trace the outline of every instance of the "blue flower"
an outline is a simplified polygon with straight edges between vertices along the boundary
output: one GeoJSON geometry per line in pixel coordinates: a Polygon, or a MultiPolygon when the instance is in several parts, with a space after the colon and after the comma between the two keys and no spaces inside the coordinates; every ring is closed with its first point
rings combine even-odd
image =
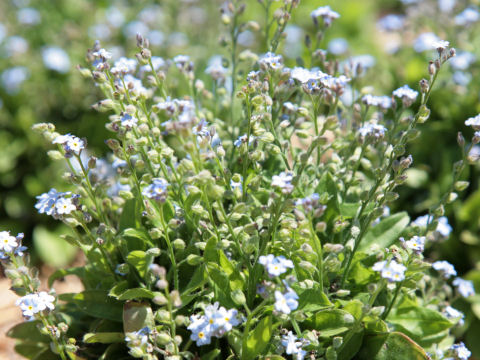
{"type": "Polygon", "coordinates": [[[281,293],[279,290],[275,291],[275,302],[274,306],[276,311],[286,314],[289,314],[298,307],[298,296],[292,289],[288,289],[286,293],[281,293]]]}
{"type": "Polygon", "coordinates": [[[247,141],[247,135],[245,134],[240,136],[239,137],[234,143],[234,146],[239,147],[244,143],[248,142],[247,141]]]}
{"type": "Polygon", "coordinates": [[[405,275],[406,267],[403,265],[398,263],[394,260],[389,261],[391,262],[383,261],[378,262],[373,265],[372,270],[377,271],[381,273],[381,277],[386,279],[390,282],[397,282],[405,280],[405,275]]]}
{"type": "Polygon", "coordinates": [[[272,254],[265,256],[260,256],[258,262],[265,267],[270,277],[278,276],[286,272],[288,268],[294,268],[294,265],[292,261],[287,259],[283,256],[278,256],[276,257],[272,254]]]}
{"type": "Polygon", "coordinates": [[[468,280],[465,280],[461,278],[455,278],[452,284],[457,287],[457,289],[461,296],[467,298],[467,297],[475,295],[475,291],[474,289],[473,282],[468,280]]]}
{"type": "Polygon", "coordinates": [[[301,346],[305,344],[304,343],[303,341],[299,341],[295,335],[293,335],[292,331],[289,331],[287,335],[283,335],[282,338],[281,344],[285,347],[285,352],[289,355],[296,355],[296,359],[299,360],[303,360],[305,356],[307,353],[306,351],[301,349],[301,346]]]}
{"type": "Polygon", "coordinates": [[[457,273],[453,265],[446,261],[437,261],[432,264],[432,266],[436,271],[440,272],[445,279],[447,279],[451,277],[451,276],[455,276],[458,274],[457,273]]]}
{"type": "Polygon", "coordinates": [[[142,194],[148,198],[162,201],[166,200],[168,183],[165,179],[161,178],[154,178],[153,180],[152,178],[152,183],[143,189],[142,194]]]}

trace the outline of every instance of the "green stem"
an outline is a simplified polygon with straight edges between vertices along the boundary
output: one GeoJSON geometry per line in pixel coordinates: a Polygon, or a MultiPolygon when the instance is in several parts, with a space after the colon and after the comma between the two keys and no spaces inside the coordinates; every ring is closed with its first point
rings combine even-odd
{"type": "Polygon", "coordinates": [[[168,227],[166,223],[164,218],[163,209],[160,209],[156,203],[155,207],[159,215],[161,224],[164,232],[165,241],[166,241],[169,253],[169,255],[172,265],[172,269],[174,276],[174,288],[175,290],[179,290],[179,281],[178,276],[177,265],[173,248],[170,239],[168,232],[168,227]]]}
{"type": "Polygon", "coordinates": [[[386,320],[395,303],[398,296],[401,288],[403,285],[404,281],[402,281],[397,284],[394,295],[387,309],[382,315],[382,320],[386,320]]]}

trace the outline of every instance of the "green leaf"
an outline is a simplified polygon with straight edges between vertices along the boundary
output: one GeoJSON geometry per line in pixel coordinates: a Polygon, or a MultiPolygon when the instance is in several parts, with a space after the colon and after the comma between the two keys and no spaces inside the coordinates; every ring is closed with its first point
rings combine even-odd
{"type": "Polygon", "coordinates": [[[54,267],[63,267],[69,264],[75,256],[77,252],[77,248],[73,246],[61,238],[60,235],[66,232],[67,228],[63,226],[58,227],[56,231],[52,232],[41,226],[36,226],[33,232],[33,240],[36,252],[44,262],[54,267]]]}
{"type": "Polygon", "coordinates": [[[152,299],[155,297],[155,293],[153,291],[143,288],[132,288],[134,289],[129,289],[124,292],[119,296],[118,295],[118,300],[125,300],[142,299],[146,298],[147,299],[152,299]]]}
{"type": "Polygon", "coordinates": [[[317,331],[321,337],[329,337],[337,335],[343,333],[347,331],[353,326],[354,322],[354,318],[349,312],[339,309],[330,309],[326,310],[322,310],[317,313],[303,322],[308,327],[317,331]]]}
{"type": "Polygon", "coordinates": [[[151,308],[148,303],[129,302],[124,304],[123,311],[123,324],[125,333],[137,331],[141,329],[146,326],[154,329],[155,323],[153,313],[151,308]]]}
{"type": "Polygon", "coordinates": [[[111,289],[107,295],[118,299],[119,296],[125,292],[128,288],[129,284],[127,280],[122,280],[113,287],[111,289]]]}
{"type": "MultiPolygon", "coordinates": [[[[360,203],[350,203],[344,202],[339,205],[340,216],[341,215],[346,218],[352,218],[356,216],[359,209],[361,205],[360,203]]],[[[373,202],[372,204],[368,204],[365,209],[366,212],[372,211],[374,207],[374,206],[373,202]]]]}
{"type": "Polygon", "coordinates": [[[36,360],[58,360],[58,355],[53,353],[49,348],[39,353],[34,357],[31,359],[36,360]]]}
{"type": "Polygon", "coordinates": [[[120,234],[125,237],[130,237],[138,239],[148,244],[153,245],[152,241],[148,233],[145,229],[141,229],[127,228],[120,234]]]}
{"type": "Polygon", "coordinates": [[[60,269],[56,270],[52,275],[51,274],[48,280],[48,286],[51,287],[55,281],[69,275],[75,275],[83,281],[85,276],[85,267],[72,267],[74,268],[64,269],[60,269]]]}
{"type": "Polygon", "coordinates": [[[296,287],[294,287],[299,297],[299,302],[298,309],[307,312],[315,312],[326,308],[332,306],[332,304],[327,297],[320,288],[313,289],[309,289],[301,290],[296,287]]]}
{"type": "Polygon", "coordinates": [[[262,354],[265,351],[271,340],[272,334],[274,330],[274,326],[272,324],[272,316],[267,316],[260,320],[254,330],[243,340],[242,351],[242,360],[248,360],[253,359],[257,356],[262,354]]]}
{"type": "Polygon", "coordinates": [[[212,263],[208,263],[206,268],[209,279],[213,285],[215,297],[219,301],[222,306],[229,307],[235,307],[235,304],[231,297],[230,281],[228,277],[217,264],[212,263]]]}
{"type": "Polygon", "coordinates": [[[212,236],[207,242],[204,252],[204,257],[206,262],[210,262],[217,263],[219,262],[219,259],[217,245],[217,240],[216,238],[212,236]]]}
{"type": "Polygon", "coordinates": [[[167,224],[171,219],[175,217],[175,210],[173,206],[170,201],[169,202],[168,200],[164,202],[162,207],[164,219],[167,224]]]}
{"type": "Polygon", "coordinates": [[[136,200],[134,199],[130,199],[125,202],[122,213],[120,217],[119,224],[119,232],[120,232],[125,229],[130,228],[135,228],[137,227],[136,218],[136,200]]]}
{"type": "Polygon", "coordinates": [[[401,359],[416,360],[428,360],[430,358],[423,349],[405,334],[398,332],[394,332],[389,334],[365,336],[365,340],[356,358],[359,360],[397,360],[401,359]]]}
{"type": "Polygon", "coordinates": [[[459,219],[464,222],[472,221],[472,219],[476,219],[480,218],[480,190],[477,190],[469,196],[463,204],[458,212],[459,219]]]}
{"type": "Polygon", "coordinates": [[[356,320],[360,320],[362,317],[364,304],[359,300],[355,299],[350,301],[343,307],[343,310],[348,311],[349,313],[353,315],[356,320]]]}
{"type": "Polygon", "coordinates": [[[114,321],[121,321],[123,308],[122,307],[122,303],[108,296],[108,292],[101,290],[87,290],[77,294],[63,294],[59,296],[60,300],[71,300],[80,310],[91,316],[103,319],[106,319],[114,321]]]}
{"type": "Polygon", "coordinates": [[[418,306],[413,307],[397,307],[394,312],[392,312],[388,318],[388,322],[394,325],[396,329],[400,330],[410,337],[411,337],[416,341],[421,343],[423,338],[443,332],[453,326],[453,323],[436,311],[423,307],[418,306]]]}
{"type": "Polygon", "coordinates": [[[361,347],[363,342],[364,335],[364,331],[365,330],[361,329],[360,330],[355,332],[352,337],[348,340],[348,342],[344,344],[339,352],[338,351],[337,358],[339,360],[351,360],[357,353],[361,347]]]}
{"type": "Polygon", "coordinates": [[[153,260],[152,257],[145,252],[143,251],[137,250],[130,252],[127,256],[127,262],[135,268],[138,272],[141,278],[144,279],[148,271],[149,265],[150,265],[152,260],[153,260]]]}
{"type": "Polygon", "coordinates": [[[368,231],[359,246],[359,250],[365,250],[374,244],[380,248],[384,248],[388,247],[396,241],[410,222],[410,218],[406,212],[399,212],[382,220],[368,231]]]}
{"type": "Polygon", "coordinates": [[[50,337],[48,335],[44,335],[39,332],[37,325],[42,323],[36,320],[32,321],[20,323],[11,328],[7,333],[7,337],[18,339],[27,339],[31,342],[46,343],[47,345],[50,341],[50,337]]]}
{"type": "Polygon", "coordinates": [[[16,353],[17,353],[28,359],[32,359],[40,353],[48,350],[48,344],[44,343],[36,343],[28,341],[27,341],[16,344],[14,348],[16,353]]]}
{"type": "Polygon", "coordinates": [[[217,357],[221,354],[221,350],[217,349],[215,349],[204,355],[202,355],[202,360],[212,360],[217,359],[217,357]]]}
{"type": "Polygon", "coordinates": [[[89,333],[85,334],[83,338],[83,342],[88,343],[100,343],[105,344],[116,343],[120,343],[125,341],[125,334],[120,332],[102,332],[100,333],[89,333]]]}

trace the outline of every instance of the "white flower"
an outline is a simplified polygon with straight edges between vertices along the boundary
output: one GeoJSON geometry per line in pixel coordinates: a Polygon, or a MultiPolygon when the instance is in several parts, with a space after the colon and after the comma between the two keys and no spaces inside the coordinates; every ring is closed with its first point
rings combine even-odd
{"type": "Polygon", "coordinates": [[[285,314],[290,314],[292,310],[297,309],[298,305],[298,296],[292,289],[288,289],[286,293],[282,294],[279,290],[275,291],[275,299],[276,301],[274,305],[276,311],[281,312],[285,314]]]}
{"type": "Polygon", "coordinates": [[[318,205],[318,203],[320,199],[319,195],[317,193],[313,193],[313,194],[304,198],[300,199],[299,199],[294,203],[298,206],[302,206],[306,212],[309,212],[314,210],[318,205]]]}
{"type": "Polygon", "coordinates": [[[208,66],[205,71],[205,73],[209,74],[214,80],[224,80],[227,74],[228,70],[228,69],[223,66],[222,57],[219,55],[215,56],[213,56],[209,61],[208,66]]]}
{"type": "Polygon", "coordinates": [[[432,46],[433,48],[438,50],[441,51],[445,50],[449,45],[449,42],[444,40],[439,40],[441,39],[432,42],[432,46]]]}
{"type": "Polygon", "coordinates": [[[192,332],[190,339],[196,342],[197,346],[207,345],[211,343],[211,337],[221,337],[235,326],[239,325],[240,321],[238,317],[238,311],[235,309],[228,310],[223,307],[219,307],[219,303],[217,302],[212,305],[208,305],[205,309],[204,316],[194,315],[190,316],[190,325],[186,328],[192,332]]]}
{"type": "Polygon", "coordinates": [[[1,231],[0,234],[0,250],[7,253],[11,252],[18,246],[16,237],[11,236],[9,231],[1,231]]]}
{"type": "Polygon", "coordinates": [[[440,272],[445,279],[447,279],[451,277],[451,276],[455,276],[458,274],[457,273],[453,265],[446,261],[437,261],[432,264],[432,266],[435,270],[440,272]]]}
{"type": "Polygon", "coordinates": [[[93,56],[98,57],[102,59],[110,59],[112,56],[112,54],[104,49],[102,48],[97,51],[92,53],[93,56]]]}
{"type": "Polygon", "coordinates": [[[131,59],[124,57],[122,57],[114,63],[114,68],[113,66],[110,72],[116,76],[135,72],[137,66],[137,62],[135,59],[131,59]]]}
{"type": "MultiPolygon", "coordinates": [[[[444,216],[438,218],[438,222],[437,227],[435,230],[437,233],[444,237],[448,237],[452,231],[452,227],[450,226],[448,222],[448,218],[444,216]]],[[[413,225],[420,227],[425,227],[433,220],[433,216],[427,214],[419,217],[412,222],[413,225]]]]}
{"type": "Polygon", "coordinates": [[[292,261],[287,259],[283,256],[274,257],[273,253],[266,256],[260,256],[258,262],[264,266],[268,273],[270,277],[278,276],[286,272],[288,268],[294,268],[294,265],[292,261]]]}
{"type": "Polygon", "coordinates": [[[362,97],[362,102],[366,104],[366,105],[379,107],[383,109],[387,109],[391,107],[392,105],[392,98],[388,96],[376,96],[368,94],[362,97]]]}
{"type": "Polygon", "coordinates": [[[460,344],[455,344],[451,346],[450,351],[451,349],[454,353],[454,354],[458,360],[468,360],[471,355],[471,352],[465,346],[463,342],[458,343],[460,344]]]}
{"type": "Polygon", "coordinates": [[[452,11],[456,4],[456,0],[438,0],[438,5],[439,9],[443,12],[448,12],[452,11]]]}
{"type": "Polygon", "coordinates": [[[469,52],[465,51],[461,52],[458,52],[455,57],[451,58],[449,61],[451,67],[456,70],[467,70],[471,64],[475,62],[476,58],[475,55],[469,52]]]}
{"type": "Polygon", "coordinates": [[[455,22],[457,25],[466,26],[478,21],[480,19],[480,15],[477,9],[470,7],[468,8],[467,8],[455,17],[455,22]]]}
{"type": "Polygon", "coordinates": [[[32,318],[36,314],[47,309],[52,310],[54,309],[54,305],[55,297],[44,292],[28,294],[24,296],[16,301],[16,305],[19,306],[22,311],[24,316],[28,318],[32,318]]]}
{"type": "Polygon", "coordinates": [[[134,117],[127,113],[124,113],[120,120],[122,125],[126,127],[126,129],[129,129],[134,128],[138,121],[139,120],[135,117],[134,117]]]}
{"type": "Polygon", "coordinates": [[[52,216],[56,219],[60,219],[63,215],[68,214],[77,209],[75,205],[74,205],[72,200],[79,196],[68,192],[57,192],[57,190],[52,188],[48,193],[45,193],[36,197],[38,200],[35,206],[39,213],[44,213],[52,216]]]}
{"type": "Polygon", "coordinates": [[[348,47],[348,42],[343,38],[335,38],[337,39],[332,39],[328,44],[328,51],[333,54],[336,55],[341,55],[347,52],[349,45],[348,47]]]}
{"type": "Polygon", "coordinates": [[[405,279],[405,275],[404,274],[406,270],[405,266],[396,262],[394,259],[389,262],[385,261],[378,262],[373,265],[372,270],[380,272],[382,277],[386,279],[391,282],[397,282],[401,281],[405,279]]]}
{"type": "Polygon", "coordinates": [[[444,216],[443,216],[438,219],[438,222],[436,230],[439,233],[444,237],[448,237],[450,234],[452,230],[452,228],[449,224],[448,222],[448,218],[444,216]]]}
{"type": "Polygon", "coordinates": [[[23,316],[27,318],[31,318],[37,313],[40,311],[39,306],[38,299],[38,295],[36,294],[27,294],[16,301],[16,305],[19,306],[23,313],[23,316]]]}
{"type": "Polygon", "coordinates": [[[408,100],[410,104],[414,102],[418,96],[418,92],[412,89],[407,85],[405,85],[393,91],[393,95],[403,100],[408,100]]]}
{"type": "Polygon", "coordinates": [[[458,325],[462,326],[464,322],[464,314],[456,309],[450,306],[448,306],[444,309],[443,314],[444,315],[449,319],[458,319],[458,325]]]}
{"type": "Polygon", "coordinates": [[[475,291],[474,289],[473,282],[468,280],[465,280],[461,278],[457,278],[453,280],[453,285],[457,287],[457,289],[461,296],[466,297],[464,298],[475,295],[475,291]]]}
{"type": "Polygon", "coordinates": [[[385,31],[395,31],[400,30],[403,28],[405,21],[405,17],[400,15],[394,14],[388,14],[377,21],[377,27],[385,31]]]}
{"type": "Polygon", "coordinates": [[[40,305],[38,306],[43,310],[44,310],[48,308],[49,310],[53,310],[55,306],[54,305],[55,297],[51,295],[46,292],[42,291],[43,292],[38,293],[38,301],[40,305]]]}
{"type": "Polygon", "coordinates": [[[405,242],[405,245],[410,249],[417,253],[419,253],[423,252],[424,248],[425,241],[425,237],[424,236],[418,237],[420,236],[413,236],[411,239],[405,242]]]}
{"type": "Polygon", "coordinates": [[[282,338],[281,344],[285,347],[285,350],[288,355],[296,355],[296,359],[299,360],[305,359],[304,358],[307,353],[306,351],[301,349],[302,344],[304,343],[302,341],[298,341],[295,335],[293,335],[292,331],[289,331],[287,335],[283,335],[282,338]]]}
{"type": "Polygon", "coordinates": [[[385,133],[387,129],[382,125],[376,124],[367,123],[357,130],[358,131],[361,137],[364,138],[368,136],[371,136],[377,139],[384,137],[385,133]]]}
{"type": "Polygon", "coordinates": [[[70,214],[71,212],[76,210],[76,206],[72,203],[72,199],[70,198],[65,198],[61,197],[60,199],[59,197],[55,203],[55,210],[57,214],[62,215],[70,214]]]}
{"type": "Polygon", "coordinates": [[[293,186],[291,183],[293,179],[293,173],[288,171],[286,171],[272,177],[272,181],[271,183],[272,187],[277,187],[283,190],[281,191],[287,193],[293,191],[293,186]]]}
{"type": "Polygon", "coordinates": [[[340,18],[340,14],[334,11],[329,7],[331,6],[322,6],[311,12],[311,16],[315,23],[320,16],[323,20],[326,26],[329,26],[333,20],[340,18]]]}
{"type": "Polygon", "coordinates": [[[47,68],[56,71],[60,73],[67,73],[70,68],[70,60],[68,54],[62,49],[58,47],[47,47],[42,50],[42,58],[44,63],[47,68]]]}
{"type": "Polygon", "coordinates": [[[67,154],[68,155],[72,153],[79,155],[81,151],[82,150],[83,150],[85,145],[84,141],[77,137],[69,134],[65,134],[67,135],[60,135],[55,138],[52,142],[52,144],[58,144],[62,145],[64,149],[67,154]]]}
{"type": "Polygon", "coordinates": [[[264,68],[269,68],[273,70],[279,69],[283,65],[282,62],[282,57],[281,55],[277,55],[271,52],[268,52],[259,59],[258,61],[260,65],[266,67],[264,68]]]}
{"type": "Polygon", "coordinates": [[[242,190],[242,183],[243,179],[244,178],[240,177],[240,181],[237,182],[232,179],[230,181],[230,186],[232,190],[239,189],[241,192],[242,190]]]}
{"type": "Polygon", "coordinates": [[[466,126],[471,126],[476,130],[480,130],[480,114],[473,117],[472,117],[466,120],[465,123],[466,126]]]}
{"type": "Polygon", "coordinates": [[[324,73],[318,70],[319,71],[313,71],[300,67],[294,67],[290,72],[290,77],[293,79],[297,80],[303,84],[307,83],[310,79],[317,79],[317,80],[327,75],[327,74],[324,73]]]}
{"type": "Polygon", "coordinates": [[[162,200],[166,197],[167,193],[168,182],[165,179],[161,178],[154,178],[153,180],[152,178],[152,183],[143,189],[142,194],[148,198],[158,200],[162,200]]]}
{"type": "Polygon", "coordinates": [[[413,47],[416,52],[421,52],[434,49],[435,48],[433,44],[439,41],[441,41],[440,40],[437,35],[431,32],[428,32],[420,34],[414,42],[413,47]]]}

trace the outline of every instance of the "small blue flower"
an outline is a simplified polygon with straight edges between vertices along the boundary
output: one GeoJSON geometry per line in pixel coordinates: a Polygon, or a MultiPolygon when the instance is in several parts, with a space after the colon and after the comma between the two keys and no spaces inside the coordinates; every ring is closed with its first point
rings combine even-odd
{"type": "Polygon", "coordinates": [[[453,265],[446,261],[437,261],[432,264],[432,266],[436,271],[440,272],[445,279],[447,279],[451,277],[451,276],[455,276],[458,274],[457,273],[453,265]]]}
{"type": "Polygon", "coordinates": [[[166,200],[168,183],[165,179],[161,178],[154,178],[153,180],[152,178],[152,183],[143,189],[142,194],[148,198],[162,201],[166,200]]]}
{"type": "Polygon", "coordinates": [[[459,360],[467,360],[470,358],[471,354],[471,352],[466,347],[463,342],[458,343],[460,344],[455,344],[451,346],[450,350],[453,351],[455,357],[459,360]]]}
{"type": "Polygon", "coordinates": [[[473,282],[468,280],[465,280],[461,278],[455,278],[452,284],[457,287],[457,289],[461,296],[465,298],[475,295],[475,291],[474,289],[473,282]]]}
{"type": "Polygon", "coordinates": [[[258,262],[265,267],[270,277],[278,276],[286,272],[288,268],[294,268],[294,265],[292,261],[287,259],[283,256],[278,256],[276,257],[272,254],[265,256],[260,256],[258,262]]]}
{"type": "Polygon", "coordinates": [[[274,306],[276,311],[286,314],[289,314],[298,307],[298,296],[292,289],[288,289],[286,293],[281,293],[279,290],[275,291],[275,302],[274,306]]]}
{"type": "Polygon", "coordinates": [[[241,191],[243,190],[242,183],[243,179],[244,178],[240,177],[240,181],[237,182],[232,179],[230,180],[230,184],[232,191],[236,189],[239,189],[241,191]]]}
{"type": "Polygon", "coordinates": [[[381,277],[386,279],[390,282],[397,282],[405,280],[405,275],[406,267],[403,265],[398,263],[394,260],[389,261],[391,262],[383,261],[378,262],[373,265],[372,270],[377,271],[381,273],[381,277]]]}

